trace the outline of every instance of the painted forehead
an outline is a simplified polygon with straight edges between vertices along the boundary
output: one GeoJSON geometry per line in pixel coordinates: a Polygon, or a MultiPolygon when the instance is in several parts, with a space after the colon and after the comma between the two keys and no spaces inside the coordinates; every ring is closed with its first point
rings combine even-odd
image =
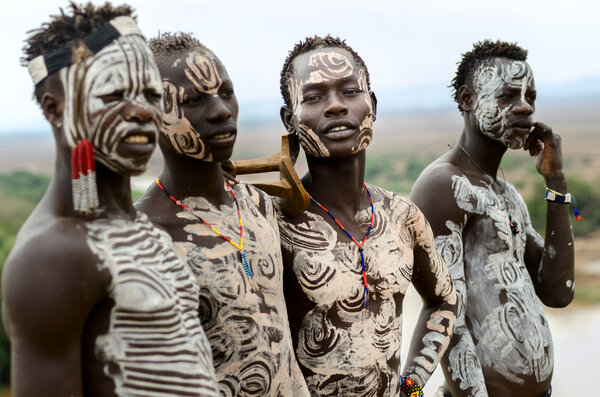
{"type": "Polygon", "coordinates": [[[145,40],[138,36],[122,36],[93,56],[88,64],[87,78],[91,79],[90,85],[100,92],[98,95],[109,94],[115,90],[123,89],[126,93],[151,88],[160,93],[162,89],[160,74],[145,40]]]}
{"type": "Polygon", "coordinates": [[[211,51],[193,50],[188,52],[180,54],[171,58],[168,62],[165,78],[174,84],[180,86],[192,86],[196,91],[212,94],[216,94],[223,82],[229,79],[226,71],[223,65],[217,57],[211,51]]]}
{"type": "Polygon", "coordinates": [[[479,91],[483,90],[496,89],[506,84],[506,85],[515,87],[534,86],[533,72],[527,62],[502,58],[494,58],[482,63],[477,69],[473,76],[473,85],[475,89],[479,91]]]}
{"type": "Polygon", "coordinates": [[[296,76],[303,83],[318,83],[334,79],[339,79],[348,77],[355,73],[360,69],[353,57],[349,52],[343,49],[335,48],[323,48],[310,51],[296,58],[294,62],[294,68],[296,76]]]}

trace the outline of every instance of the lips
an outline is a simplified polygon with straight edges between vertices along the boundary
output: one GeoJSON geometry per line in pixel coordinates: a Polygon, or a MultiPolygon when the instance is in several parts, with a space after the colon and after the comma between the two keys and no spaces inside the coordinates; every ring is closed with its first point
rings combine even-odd
{"type": "Polygon", "coordinates": [[[234,143],[236,138],[237,132],[236,127],[232,126],[227,126],[229,127],[220,128],[213,132],[205,139],[213,144],[222,145],[226,146],[234,143]]]}
{"type": "Polygon", "coordinates": [[[129,132],[119,143],[117,151],[120,154],[126,157],[147,157],[151,155],[155,147],[156,139],[156,132],[153,130],[135,130],[129,132]]]}
{"type": "Polygon", "coordinates": [[[348,122],[342,122],[336,121],[338,122],[331,123],[327,125],[323,129],[322,135],[330,139],[343,139],[348,137],[354,134],[356,127],[352,124],[348,122]]]}
{"type": "Polygon", "coordinates": [[[530,130],[532,125],[531,121],[525,120],[520,120],[510,124],[510,128],[514,128],[530,130]]]}

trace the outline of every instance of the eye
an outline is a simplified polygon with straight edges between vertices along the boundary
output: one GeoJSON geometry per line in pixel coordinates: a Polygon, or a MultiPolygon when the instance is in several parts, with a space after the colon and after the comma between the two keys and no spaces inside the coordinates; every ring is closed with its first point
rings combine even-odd
{"type": "Polygon", "coordinates": [[[229,89],[222,91],[220,94],[221,97],[225,99],[230,99],[234,96],[234,92],[233,89],[229,89]]]}
{"type": "Polygon", "coordinates": [[[303,97],[302,103],[306,103],[315,102],[320,98],[318,95],[310,95],[304,98],[303,97]]]}
{"type": "Polygon", "coordinates": [[[124,90],[119,90],[108,94],[100,96],[104,104],[112,103],[113,102],[117,102],[123,99],[124,99],[124,90]]]}
{"type": "Polygon", "coordinates": [[[354,88],[352,88],[344,91],[345,94],[348,95],[356,95],[362,92],[362,90],[354,88]]]}
{"type": "Polygon", "coordinates": [[[144,94],[145,98],[151,103],[154,103],[159,102],[162,98],[162,94],[157,92],[153,90],[148,90],[150,91],[145,91],[144,94]]]}
{"type": "Polygon", "coordinates": [[[530,102],[535,102],[537,96],[536,93],[529,93],[531,94],[527,94],[526,99],[530,102]]]}
{"type": "Polygon", "coordinates": [[[192,106],[197,105],[203,102],[204,98],[203,96],[199,95],[191,95],[193,96],[185,97],[184,98],[181,104],[182,105],[187,105],[192,106]]]}
{"type": "Polygon", "coordinates": [[[504,98],[502,99],[512,98],[513,95],[510,93],[501,93],[496,97],[499,98],[504,98]]]}

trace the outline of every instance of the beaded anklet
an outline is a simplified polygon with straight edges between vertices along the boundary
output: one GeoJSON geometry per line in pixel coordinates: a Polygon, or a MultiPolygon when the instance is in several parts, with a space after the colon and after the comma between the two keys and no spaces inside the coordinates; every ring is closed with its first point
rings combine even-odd
{"type": "Polygon", "coordinates": [[[157,177],[156,183],[161,190],[178,206],[191,213],[214,232],[235,247],[240,253],[241,261],[246,275],[253,289],[257,292],[258,288],[254,279],[252,270],[246,258],[246,254],[243,250],[243,226],[241,213],[237,199],[233,190],[229,185],[225,184],[235,203],[237,209],[240,228],[240,243],[236,243],[219,231],[186,206],[167,191],[157,177]]]}
{"type": "Polygon", "coordinates": [[[318,206],[329,215],[346,235],[359,247],[359,251],[361,256],[362,274],[363,282],[364,286],[363,305],[363,310],[368,310],[368,298],[369,293],[367,280],[365,260],[364,256],[363,247],[371,231],[374,220],[374,210],[373,199],[369,190],[366,184],[363,184],[368,194],[370,200],[371,208],[371,218],[369,226],[367,231],[361,243],[358,243],[354,238],[343,226],[334,216],[334,215],[321,204],[318,202],[309,194],[310,199],[318,206]]]}

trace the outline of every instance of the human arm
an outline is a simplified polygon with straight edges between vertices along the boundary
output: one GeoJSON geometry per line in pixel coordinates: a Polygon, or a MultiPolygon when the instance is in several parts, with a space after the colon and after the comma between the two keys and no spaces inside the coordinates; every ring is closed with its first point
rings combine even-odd
{"type": "Polygon", "coordinates": [[[450,341],[456,319],[456,294],[448,270],[435,249],[433,235],[430,227],[423,215],[413,204],[408,204],[413,207],[407,220],[406,225],[412,234],[414,243],[413,249],[414,257],[412,281],[415,288],[423,299],[423,306],[414,331],[403,375],[414,379],[422,388],[437,366],[450,341]]]}
{"type": "Polygon", "coordinates": [[[467,302],[463,250],[463,230],[468,219],[466,212],[458,207],[455,202],[451,178],[453,173],[446,167],[430,167],[419,179],[415,184],[410,198],[421,210],[425,215],[430,223],[435,239],[435,246],[447,267],[454,285],[457,297],[456,323],[447,349],[441,360],[442,369],[445,375],[446,381],[454,397],[467,396],[488,397],[482,370],[472,336],[466,322],[466,312],[467,302]]]}
{"type": "Polygon", "coordinates": [[[8,258],[3,271],[2,283],[4,324],[11,341],[12,355],[12,396],[83,396],[81,337],[84,325],[89,313],[101,294],[101,289],[97,271],[81,261],[84,254],[76,244],[81,239],[76,231],[64,234],[64,228],[59,226],[40,230],[17,246],[8,258]]]}
{"type": "MultiPolygon", "coordinates": [[[[552,307],[565,307],[572,301],[574,293],[574,252],[573,235],[570,223],[569,208],[567,204],[547,201],[547,207],[545,239],[543,241],[532,227],[525,207],[526,219],[526,224],[524,229],[527,235],[527,240],[525,254],[525,261],[538,296],[545,305],[552,307]]],[[[525,144],[524,148],[535,158],[537,171],[544,177],[547,188],[563,194],[567,194],[567,184],[563,171],[561,144],[560,136],[552,132],[551,128],[537,121],[525,144]]],[[[534,192],[542,201],[544,192],[534,192]]]]}

